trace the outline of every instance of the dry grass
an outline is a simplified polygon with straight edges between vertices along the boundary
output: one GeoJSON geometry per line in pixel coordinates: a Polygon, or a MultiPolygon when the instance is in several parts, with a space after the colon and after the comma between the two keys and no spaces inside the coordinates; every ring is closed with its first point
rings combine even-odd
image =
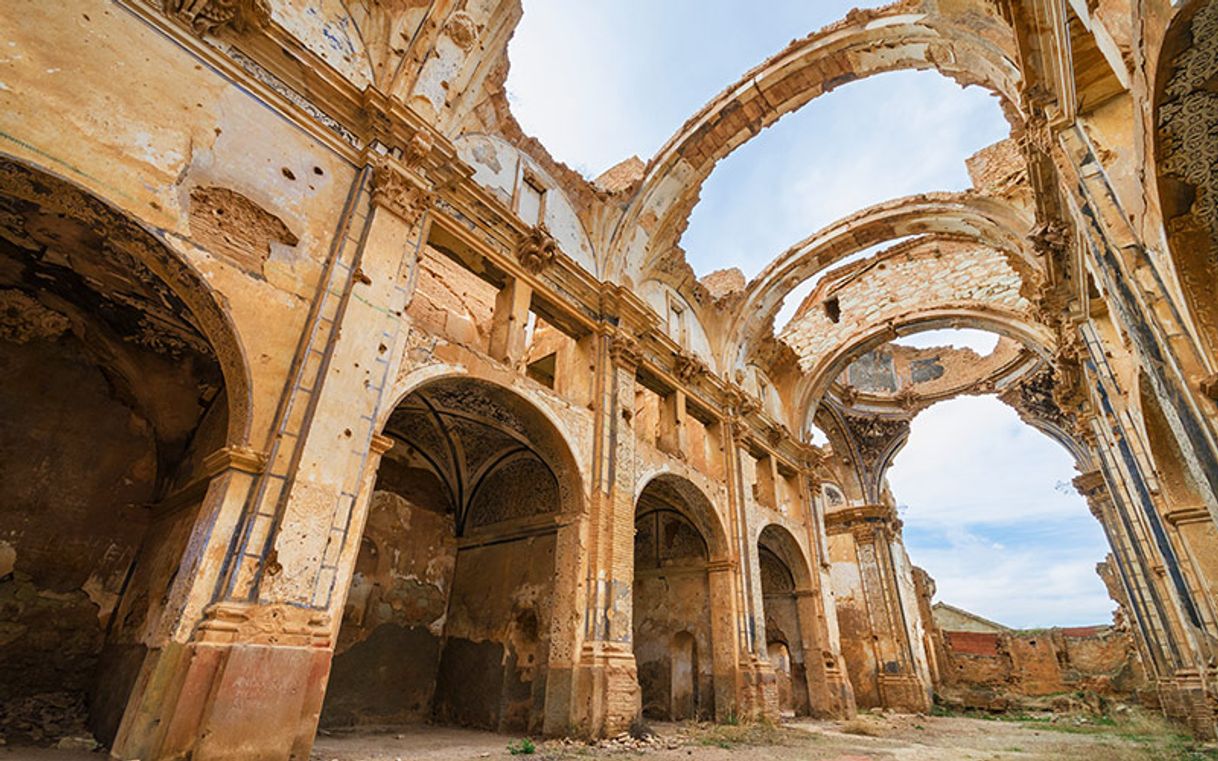
{"type": "Polygon", "coordinates": [[[846,734],[873,737],[878,737],[881,733],[879,727],[873,722],[862,717],[858,717],[844,722],[839,727],[840,731],[846,734]]]}

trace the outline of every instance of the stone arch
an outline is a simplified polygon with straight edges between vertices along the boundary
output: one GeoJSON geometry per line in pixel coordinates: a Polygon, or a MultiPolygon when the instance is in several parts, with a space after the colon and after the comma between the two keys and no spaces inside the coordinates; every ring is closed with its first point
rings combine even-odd
{"type": "Polygon", "coordinates": [[[222,372],[228,411],[226,443],[235,446],[248,445],[252,415],[251,378],[243,347],[232,319],[216,299],[210,286],[192,265],[165,243],[160,233],[149,229],[77,185],[47,171],[0,152],[0,195],[43,210],[45,214],[76,221],[95,240],[104,242],[110,255],[121,259],[126,266],[138,269],[137,278],[147,281],[150,277],[163,286],[165,299],[172,300],[189,315],[198,334],[211,348],[222,372]]]}
{"type": "Polygon", "coordinates": [[[7,644],[0,662],[0,703],[15,699],[61,728],[34,740],[55,740],[55,732],[91,733],[107,744],[114,742],[146,656],[163,646],[172,626],[170,597],[182,591],[175,581],[196,571],[183,565],[193,540],[218,451],[250,444],[250,379],[240,342],[229,318],[200,274],[166,242],[165,237],[88,191],[42,168],[0,153],[0,390],[0,537],[8,593],[42,602],[12,612],[26,646],[7,644]],[[48,705],[38,706],[39,695],[59,693],[48,705]]]}
{"type": "Polygon", "coordinates": [[[431,364],[412,371],[398,378],[391,395],[392,403],[385,405],[377,422],[377,430],[383,432],[395,410],[412,394],[435,384],[447,381],[462,380],[479,383],[494,389],[503,399],[511,399],[513,406],[525,411],[526,416],[539,431],[544,431],[547,450],[554,459],[569,467],[571,476],[564,488],[564,496],[579,494],[580,498],[574,501],[564,501],[564,512],[581,512],[586,508],[587,458],[575,433],[571,431],[545,397],[526,385],[514,383],[514,376],[498,377],[475,375],[462,365],[452,364],[431,364]]]}
{"type": "Polygon", "coordinates": [[[1017,123],[1021,77],[1014,50],[1014,35],[999,18],[970,15],[971,25],[950,18],[925,3],[909,0],[875,10],[855,11],[841,21],[792,44],[746,74],[689,119],[650,162],[643,180],[614,233],[603,269],[610,278],[633,277],[648,270],[648,260],[668,254],[679,238],[704,182],[718,162],[770,124],[844,83],[891,71],[932,68],[964,84],[979,84],[999,95],[1009,119],[1017,123]]]}
{"type": "Polygon", "coordinates": [[[662,470],[640,480],[635,496],[636,512],[646,494],[664,502],[678,512],[698,530],[706,542],[710,560],[726,559],[729,553],[727,533],[720,516],[707,494],[689,479],[666,470],[662,470]]]}
{"type": "Polygon", "coordinates": [[[712,579],[712,566],[723,566],[728,555],[727,537],[709,500],[697,486],[683,477],[664,472],[642,480],[636,500],[632,590],[632,639],[644,716],[660,719],[711,717],[724,708],[715,694],[727,688],[721,665],[733,659],[727,652],[732,643],[718,627],[723,607],[730,604],[720,579],[712,579]],[[684,695],[676,679],[680,671],[677,659],[691,647],[674,647],[683,634],[692,639],[692,652],[698,654],[691,695],[684,695]]]}
{"type": "Polygon", "coordinates": [[[807,716],[818,702],[814,694],[824,682],[819,641],[814,628],[816,620],[814,607],[810,603],[814,587],[810,566],[799,542],[785,526],[770,522],[758,533],[757,548],[767,651],[775,643],[781,644],[785,650],[786,662],[772,662],[778,681],[780,709],[807,716]]]}
{"type": "Polygon", "coordinates": [[[766,326],[771,325],[789,294],[801,284],[849,256],[875,245],[910,236],[918,236],[921,242],[944,240],[976,242],[1003,253],[1024,282],[1038,282],[1041,266],[1025,244],[1032,221],[1006,201],[969,192],[926,194],[893,200],[864,209],[832,224],[791,247],[774,259],[748,286],[744,296],[730,317],[722,366],[729,367],[734,354],[744,357],[766,326]]]}
{"type": "Polygon", "coordinates": [[[1171,22],[1160,52],[1155,85],[1154,110],[1154,156],[1159,199],[1169,252],[1188,310],[1192,313],[1199,337],[1212,365],[1218,361],[1218,305],[1213,296],[1218,277],[1218,140],[1207,126],[1218,121],[1218,101],[1213,96],[1211,83],[1218,74],[1218,4],[1210,0],[1195,0],[1183,4],[1171,22]]]}
{"type": "Polygon", "coordinates": [[[942,328],[971,327],[989,331],[1018,340],[1037,354],[1050,361],[1056,341],[1045,326],[1033,322],[1024,314],[995,307],[937,307],[929,304],[925,309],[896,321],[870,326],[818,360],[814,366],[807,368],[795,395],[797,412],[801,423],[800,430],[804,430],[815,414],[820,401],[829,386],[849,363],[858,356],[901,335],[942,328]]]}
{"type": "Polygon", "coordinates": [[[322,715],[322,725],[342,726],[366,723],[439,722],[511,732],[542,732],[556,715],[565,722],[569,684],[553,675],[570,667],[576,641],[579,516],[585,507],[582,480],[571,446],[546,409],[513,388],[437,367],[414,376],[382,423],[382,436],[395,443],[381,456],[362,534],[394,550],[381,560],[376,577],[350,590],[322,715]]]}

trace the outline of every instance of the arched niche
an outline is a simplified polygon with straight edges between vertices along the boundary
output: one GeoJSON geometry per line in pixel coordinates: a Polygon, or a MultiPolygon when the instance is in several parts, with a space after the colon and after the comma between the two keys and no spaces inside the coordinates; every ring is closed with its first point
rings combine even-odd
{"type": "Polygon", "coordinates": [[[89,733],[105,744],[113,742],[146,656],[164,647],[172,621],[162,620],[175,582],[187,583],[181,565],[195,530],[210,471],[204,460],[227,445],[244,445],[249,421],[248,376],[235,332],[204,279],[142,224],[74,185],[37,168],[0,155],[0,607],[14,634],[0,650],[0,709],[18,729],[6,732],[9,744],[54,743],[59,736],[89,733]]]}
{"type": "Polygon", "coordinates": [[[727,601],[717,600],[708,577],[711,560],[726,556],[726,537],[708,499],[691,482],[673,475],[661,474],[646,483],[636,503],[635,522],[632,636],[644,717],[667,720],[715,717],[715,672],[711,655],[722,642],[716,642],[712,611],[727,601]],[[684,674],[687,667],[694,668],[686,685],[684,674]]]}
{"type": "Polygon", "coordinates": [[[1218,301],[1214,297],[1218,274],[1218,140],[1211,126],[1218,121],[1218,101],[1213,94],[1213,81],[1218,75],[1218,4],[1210,0],[1195,0],[1182,4],[1169,28],[1160,53],[1155,86],[1154,109],[1155,140],[1154,145],[1158,192],[1171,259],[1188,308],[1194,319],[1201,342],[1212,360],[1218,356],[1218,301]]]}
{"type": "Polygon", "coordinates": [[[819,649],[809,653],[805,646],[816,641],[811,635],[816,619],[809,619],[808,605],[800,600],[812,591],[811,573],[804,554],[797,540],[785,528],[771,523],[760,531],[757,548],[766,637],[766,648],[778,680],[780,708],[784,713],[806,716],[812,713],[809,666],[813,667],[811,678],[819,677],[815,662],[809,664],[809,659],[820,659],[819,649]]]}
{"type": "Polygon", "coordinates": [[[583,499],[578,467],[562,434],[534,403],[502,386],[474,378],[448,376],[423,383],[403,398],[386,420],[382,434],[395,443],[381,458],[346,604],[321,721],[323,727],[434,722],[509,732],[541,732],[553,697],[550,682],[554,657],[569,658],[575,542],[570,540],[583,499]]]}

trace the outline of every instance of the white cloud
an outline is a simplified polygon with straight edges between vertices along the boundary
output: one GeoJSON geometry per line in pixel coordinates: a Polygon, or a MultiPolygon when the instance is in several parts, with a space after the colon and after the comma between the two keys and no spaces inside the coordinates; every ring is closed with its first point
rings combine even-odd
{"type": "Polygon", "coordinates": [[[1106,539],[1075,490],[1056,488],[1076,475],[1071,457],[1060,445],[1020,421],[1013,410],[992,397],[965,397],[935,405],[915,418],[909,442],[897,456],[888,478],[906,525],[906,542],[912,561],[927,570],[936,581],[939,599],[1015,627],[1107,623],[1113,606],[1093,568],[1107,553],[1106,539]]]}
{"type": "Polygon", "coordinates": [[[999,335],[989,331],[964,328],[948,328],[944,329],[928,330],[900,337],[891,343],[912,348],[936,348],[940,347],[969,348],[984,357],[993,352],[999,340],[999,335]]]}
{"type": "Polygon", "coordinates": [[[524,0],[524,15],[509,46],[511,68],[507,85],[515,113],[526,132],[539,138],[557,158],[570,164],[592,177],[633,154],[648,159],[693,113],[755,65],[782,49],[790,40],[804,36],[844,16],[852,7],[882,6],[883,0],[766,0],[765,13],[753,13],[742,19],[742,5],[733,0],[524,0]]]}

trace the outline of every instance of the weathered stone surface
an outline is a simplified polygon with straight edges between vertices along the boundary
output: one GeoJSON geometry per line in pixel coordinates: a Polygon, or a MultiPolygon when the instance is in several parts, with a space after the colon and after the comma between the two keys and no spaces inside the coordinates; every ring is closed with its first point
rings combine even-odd
{"type": "Polygon", "coordinates": [[[592,182],[554,160],[512,117],[503,81],[520,3],[71,0],[0,15],[6,50],[0,92],[0,724],[7,742],[104,744],[115,758],[306,759],[318,725],[445,721],[521,733],[619,735],[639,717],[776,718],[780,710],[847,718],[859,706],[920,711],[956,685],[991,708],[1066,689],[1140,697],[1204,736],[1214,736],[1218,483],[1213,280],[1218,184],[1212,147],[1214,0],[1068,3],[910,0],[857,12],[776,52],[693,115],[653,158],[626,160],[592,182]],[[931,403],[964,393],[996,393],[1070,451],[1081,474],[1075,482],[1113,545],[1103,578],[1121,607],[1114,632],[937,636],[930,608],[933,584],[909,563],[884,473],[912,417],[931,403]],[[677,244],[703,184],[718,162],[786,114],[862,76],[926,68],[997,94],[1013,135],[969,160],[973,189],[893,199],[847,216],[776,256],[751,283],[731,269],[698,279],[677,244]],[[991,355],[892,345],[900,334],[940,327],[986,328],[1005,336],[991,355]],[[785,297],[814,275],[822,279],[780,336],[772,325],[785,297]],[[813,423],[828,433],[827,448],[804,440],[813,423]],[[840,261],[874,245],[879,253],[844,267],[840,261]]]}

